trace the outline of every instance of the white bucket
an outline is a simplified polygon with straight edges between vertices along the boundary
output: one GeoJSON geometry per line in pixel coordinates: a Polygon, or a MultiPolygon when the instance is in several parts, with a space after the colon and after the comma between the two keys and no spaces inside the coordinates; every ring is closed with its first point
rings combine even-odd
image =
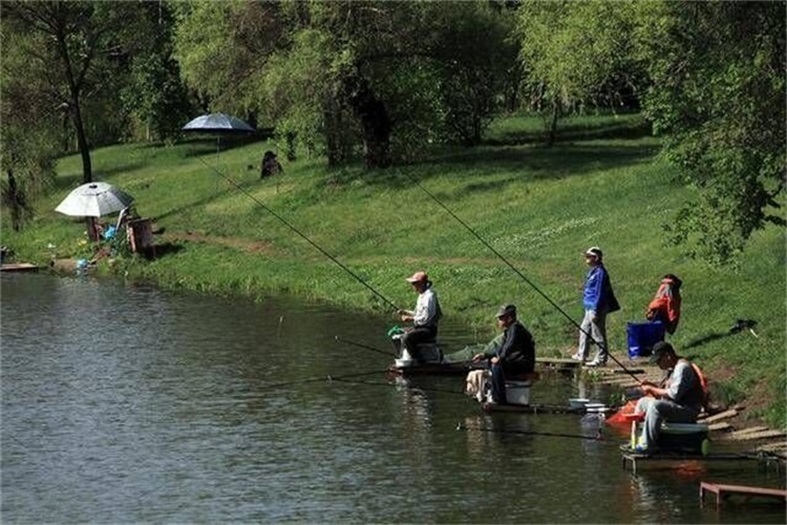
{"type": "Polygon", "coordinates": [[[406,349],[402,349],[402,357],[395,359],[395,366],[398,368],[403,368],[411,366],[413,364],[413,360],[409,353],[406,349]]]}
{"type": "Polygon", "coordinates": [[[586,404],[590,402],[590,400],[586,398],[570,398],[569,401],[569,405],[571,409],[578,410],[584,408],[586,404]]]}
{"type": "Polygon", "coordinates": [[[506,400],[508,404],[526,405],[530,405],[530,392],[532,385],[532,381],[506,381],[506,400]]]}

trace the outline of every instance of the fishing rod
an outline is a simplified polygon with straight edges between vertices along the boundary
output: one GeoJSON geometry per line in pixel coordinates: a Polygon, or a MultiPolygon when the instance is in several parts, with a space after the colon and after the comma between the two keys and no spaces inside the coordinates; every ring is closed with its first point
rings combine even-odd
{"type": "MultiPolygon", "coordinates": [[[[577,328],[588,336],[593,343],[600,347],[604,346],[593,338],[591,333],[584,329],[576,321],[548,296],[534,283],[529,279],[473,229],[444,204],[433,194],[426,189],[423,185],[409,174],[405,172],[404,175],[413,183],[425,193],[436,203],[465,228],[487,248],[500,259],[516,274],[529,285],[577,328]]],[[[607,351],[607,355],[627,373],[639,383],[642,381],[615,357],[607,351]]]]}
{"type": "Polygon", "coordinates": [[[490,433],[505,434],[528,435],[571,438],[587,440],[600,441],[604,440],[600,432],[595,436],[589,436],[578,434],[571,434],[547,432],[508,430],[498,430],[485,427],[469,427],[461,423],[457,424],[456,430],[485,432],[490,433]]]}
{"type": "Polygon", "coordinates": [[[342,338],[338,335],[336,335],[334,340],[338,343],[344,343],[360,348],[372,351],[383,354],[390,357],[391,356],[396,357],[395,353],[383,350],[375,347],[352,341],[342,338]]]}
{"type": "Polygon", "coordinates": [[[399,311],[399,308],[355,273],[287,221],[240,185],[215,167],[210,165],[198,156],[200,162],[231,184],[231,185],[244,194],[290,229],[292,231],[303,239],[350,275],[395,311],[399,311]]]}

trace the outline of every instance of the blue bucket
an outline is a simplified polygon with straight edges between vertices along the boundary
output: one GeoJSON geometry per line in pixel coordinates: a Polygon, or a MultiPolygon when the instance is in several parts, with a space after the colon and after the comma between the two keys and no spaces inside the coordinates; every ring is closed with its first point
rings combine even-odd
{"type": "Polygon", "coordinates": [[[665,327],[661,321],[654,321],[650,322],[631,322],[627,323],[628,354],[630,359],[641,357],[649,356],[655,343],[664,340],[665,332],[665,327]]]}

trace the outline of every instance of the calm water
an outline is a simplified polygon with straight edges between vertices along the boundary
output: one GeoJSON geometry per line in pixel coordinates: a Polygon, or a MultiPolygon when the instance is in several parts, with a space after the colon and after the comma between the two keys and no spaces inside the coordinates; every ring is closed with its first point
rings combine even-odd
{"type": "MultiPolygon", "coordinates": [[[[680,470],[640,472],[636,477],[621,468],[618,437],[607,433],[602,441],[595,440],[597,420],[563,415],[481,415],[478,404],[460,393],[463,378],[423,378],[407,383],[388,378],[381,372],[389,363],[387,356],[334,342],[335,336],[388,350],[384,335],[392,322],[283,299],[260,304],[162,292],[155,289],[79,278],[64,279],[41,275],[2,275],[2,464],[2,519],[3,523],[127,522],[466,522],[575,523],[648,522],[785,522],[784,506],[763,503],[700,509],[697,494],[700,480],[783,487],[782,474],[750,462],[713,471],[687,464],[680,470]],[[567,433],[571,438],[522,433],[567,433]],[[457,430],[458,425],[486,430],[457,430]]],[[[594,396],[606,395],[571,378],[545,374],[533,396],[533,402],[562,403],[582,389],[594,396]]],[[[454,351],[470,340],[464,328],[448,324],[442,329],[443,338],[454,351]]]]}

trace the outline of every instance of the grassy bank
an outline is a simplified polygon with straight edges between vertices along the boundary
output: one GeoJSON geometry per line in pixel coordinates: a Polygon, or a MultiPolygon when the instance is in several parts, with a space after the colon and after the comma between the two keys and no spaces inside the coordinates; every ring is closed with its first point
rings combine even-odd
{"type": "MultiPolygon", "coordinates": [[[[214,141],[191,141],[171,146],[133,144],[100,149],[92,153],[96,178],[119,186],[136,197],[137,210],[165,231],[157,239],[160,257],[152,261],[122,261],[117,267],[131,278],[149,278],[168,288],[258,297],[285,292],[350,307],[385,312],[391,308],[268,211],[272,211],[342,263],[388,300],[401,307],[409,307],[414,297],[402,278],[420,268],[430,272],[446,315],[466,321],[468,328],[492,336],[491,315],[500,303],[518,303],[524,321],[534,332],[541,355],[569,355],[577,334],[572,324],[424,192],[419,184],[460,218],[575,320],[581,320],[580,290],[586,269],[580,252],[592,244],[601,246],[623,309],[608,320],[612,350],[624,355],[626,321],[640,320],[664,273],[675,273],[684,280],[683,320],[672,341],[683,354],[694,356],[717,382],[717,395],[728,401],[749,400],[750,412],[780,428],[785,426],[785,233],[776,227],[756,234],[737,268],[715,269],[681,256],[676,248],[664,245],[662,227],[693,191],[672,182],[672,169],[657,158],[658,141],[645,133],[637,117],[575,119],[563,140],[550,150],[539,145],[537,121],[516,117],[496,123],[486,144],[474,149],[445,150],[420,163],[370,174],[357,167],[328,172],[322,159],[304,159],[284,164],[285,174],[259,181],[259,158],[273,143],[231,144],[217,156],[214,141]],[[736,319],[756,319],[756,337],[748,332],[728,334],[736,319]],[[215,167],[240,186],[240,190],[216,174],[215,167]]],[[[38,218],[20,234],[13,234],[3,220],[2,243],[14,249],[20,260],[43,263],[54,257],[82,256],[84,225],[51,211],[82,176],[78,155],[61,159],[56,189],[37,204],[38,218]]]]}

